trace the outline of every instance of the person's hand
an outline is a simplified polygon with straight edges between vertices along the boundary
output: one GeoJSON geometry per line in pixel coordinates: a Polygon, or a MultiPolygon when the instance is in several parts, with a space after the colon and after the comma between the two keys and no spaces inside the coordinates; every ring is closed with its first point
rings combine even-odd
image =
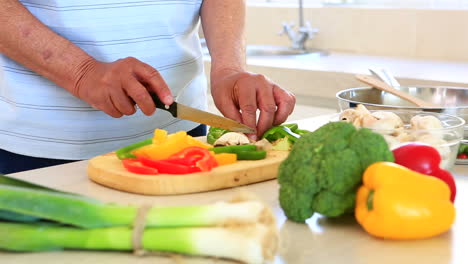
{"type": "Polygon", "coordinates": [[[168,105],[172,104],[173,98],[170,90],[158,71],[152,67],[132,57],[130,57],[109,63],[105,63],[94,60],[88,61],[80,67],[78,76],[74,86],[70,92],[77,97],[88,103],[94,108],[100,110],[113,117],[120,117],[124,115],[131,115],[136,112],[135,105],[138,105],[144,114],[149,115],[153,114],[155,110],[155,105],[148,91],[155,92],[162,102],[168,105]]]}
{"type": "Polygon", "coordinates": [[[270,127],[283,123],[293,111],[296,99],[294,95],[286,90],[280,87],[265,77],[264,75],[235,70],[224,70],[217,72],[211,72],[211,92],[216,106],[224,116],[243,123],[248,126],[257,129],[256,135],[248,135],[252,140],[262,136],[270,127]],[[257,122],[257,109],[261,110],[257,122]]]}

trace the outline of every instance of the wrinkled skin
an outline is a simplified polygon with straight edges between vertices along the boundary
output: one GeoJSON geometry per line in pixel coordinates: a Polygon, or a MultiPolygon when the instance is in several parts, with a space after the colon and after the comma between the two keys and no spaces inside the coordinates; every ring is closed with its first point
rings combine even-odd
{"type": "Polygon", "coordinates": [[[222,114],[227,117],[243,123],[250,127],[258,129],[256,135],[249,135],[250,138],[255,140],[263,135],[264,132],[273,126],[283,123],[293,111],[296,100],[294,95],[276,84],[261,74],[256,74],[239,70],[225,70],[211,73],[211,91],[215,104],[222,114]],[[257,109],[261,111],[257,122],[257,109]]]}

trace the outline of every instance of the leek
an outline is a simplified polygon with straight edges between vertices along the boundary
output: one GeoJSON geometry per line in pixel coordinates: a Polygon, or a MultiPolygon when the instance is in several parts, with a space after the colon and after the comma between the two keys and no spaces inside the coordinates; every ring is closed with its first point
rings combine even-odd
{"type": "MultiPolygon", "coordinates": [[[[265,225],[258,224],[239,227],[231,227],[171,228],[149,228],[145,230],[142,239],[142,245],[145,250],[161,252],[169,252],[189,255],[214,257],[232,259],[249,263],[263,263],[265,259],[271,259],[275,250],[275,234],[265,225]]],[[[46,224],[35,225],[29,224],[5,223],[0,222],[0,245],[5,249],[13,251],[38,251],[68,249],[106,250],[117,250],[121,251],[132,250],[131,236],[133,231],[127,227],[118,227],[91,229],[81,229],[56,225],[46,224]]]]}
{"type": "MultiPolygon", "coordinates": [[[[132,232],[139,205],[124,205],[104,203],[87,197],[16,184],[9,185],[4,181],[0,186],[0,219],[5,219],[9,222],[0,222],[0,249],[12,251],[39,251],[69,249],[98,250],[132,250],[132,232]]],[[[151,251],[177,253],[189,255],[206,256],[232,259],[249,263],[262,263],[266,260],[272,259],[277,250],[278,235],[275,219],[270,210],[259,200],[243,198],[228,202],[223,201],[205,205],[173,207],[151,207],[142,220],[145,226],[141,238],[141,245],[144,250],[151,251]]]]}
{"type": "MultiPolygon", "coordinates": [[[[21,187],[0,185],[0,210],[8,211],[19,214],[46,219],[83,228],[93,228],[117,226],[131,226],[135,218],[138,207],[104,203],[90,198],[51,191],[39,190],[21,187]]],[[[146,227],[197,226],[204,226],[222,224],[228,221],[251,223],[255,222],[262,214],[264,207],[261,203],[250,201],[245,201],[238,203],[231,203],[221,202],[208,205],[180,207],[154,207],[150,209],[146,218],[146,227]]]]}

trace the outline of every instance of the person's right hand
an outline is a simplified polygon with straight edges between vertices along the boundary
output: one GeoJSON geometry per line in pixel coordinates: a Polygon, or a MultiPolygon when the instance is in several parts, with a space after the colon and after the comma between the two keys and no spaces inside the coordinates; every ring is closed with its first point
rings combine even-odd
{"type": "Polygon", "coordinates": [[[94,108],[100,110],[113,117],[117,118],[126,115],[131,115],[136,112],[135,103],[137,104],[144,114],[149,115],[153,114],[155,110],[155,105],[148,91],[152,91],[160,98],[162,102],[168,105],[173,103],[172,93],[158,71],[152,67],[132,57],[129,57],[109,63],[100,62],[96,60],[87,61],[80,69],[77,80],[71,92],[72,94],[88,103],[94,108]]]}

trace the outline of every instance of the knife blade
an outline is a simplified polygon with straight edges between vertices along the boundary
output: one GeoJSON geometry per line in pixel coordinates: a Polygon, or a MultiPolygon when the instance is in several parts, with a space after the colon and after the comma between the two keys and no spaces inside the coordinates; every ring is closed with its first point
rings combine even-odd
{"type": "Polygon", "coordinates": [[[236,132],[247,133],[255,133],[256,130],[234,120],[214,114],[194,108],[175,102],[170,105],[166,105],[160,101],[159,97],[154,93],[150,93],[153,100],[157,108],[167,111],[174,117],[176,118],[193,121],[199,123],[232,131],[236,132]]]}

